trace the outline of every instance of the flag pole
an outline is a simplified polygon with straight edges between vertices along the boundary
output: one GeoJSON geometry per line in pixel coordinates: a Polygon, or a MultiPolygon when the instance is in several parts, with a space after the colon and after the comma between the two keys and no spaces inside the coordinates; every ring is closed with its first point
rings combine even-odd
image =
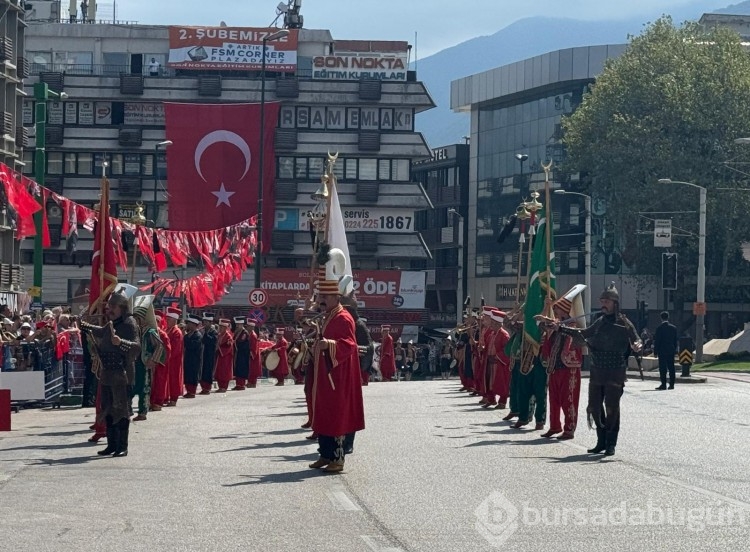
{"type": "MultiPolygon", "coordinates": [[[[545,216],[546,220],[545,227],[546,253],[546,269],[548,281],[547,290],[547,299],[552,300],[552,285],[551,262],[551,213],[551,206],[550,189],[549,176],[553,162],[551,159],[546,165],[542,163],[542,167],[545,173],[545,216]]],[[[552,313],[544,313],[548,315],[552,313]]]]}
{"type": "MultiPolygon", "coordinates": [[[[101,194],[100,205],[100,212],[98,228],[100,236],[99,273],[99,289],[101,295],[105,288],[104,283],[105,269],[104,264],[105,256],[100,253],[105,245],[106,233],[105,223],[103,225],[101,215],[104,211],[109,209],[109,182],[106,175],[106,171],[108,164],[105,160],[102,164],[101,194]]],[[[99,295],[97,307],[97,314],[102,315],[104,302],[99,295]]]]}

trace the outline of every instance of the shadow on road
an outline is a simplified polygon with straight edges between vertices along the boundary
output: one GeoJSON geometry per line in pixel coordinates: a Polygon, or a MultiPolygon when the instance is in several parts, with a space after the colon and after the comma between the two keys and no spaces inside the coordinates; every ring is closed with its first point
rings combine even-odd
{"type": "Polygon", "coordinates": [[[268,443],[264,443],[245,446],[237,448],[211,452],[212,454],[221,453],[268,449],[273,448],[286,448],[299,447],[308,444],[308,442],[303,440],[299,441],[268,443]]]}
{"type": "Polygon", "coordinates": [[[316,470],[308,468],[301,471],[276,474],[256,475],[239,475],[238,477],[251,479],[247,481],[221,485],[224,487],[234,487],[259,484],[269,484],[298,483],[306,480],[323,476],[332,475],[320,470],[316,470]]]}
{"type": "Polygon", "coordinates": [[[271,435],[293,435],[307,432],[307,430],[300,428],[295,429],[279,430],[275,431],[261,432],[252,432],[245,434],[234,434],[214,436],[208,438],[212,440],[222,440],[244,438],[271,435]]]}
{"type": "MultiPolygon", "coordinates": [[[[79,465],[94,461],[110,459],[112,457],[106,456],[108,457],[97,456],[93,450],[91,455],[87,456],[51,459],[46,458],[42,459],[33,459],[33,463],[29,465],[36,466],[49,466],[72,465],[79,465]]],[[[111,459],[116,462],[120,459],[111,459]]]]}
{"type": "Polygon", "coordinates": [[[518,458],[542,460],[546,460],[550,463],[566,463],[589,462],[605,462],[615,461],[615,458],[606,456],[599,454],[592,454],[586,453],[584,454],[580,454],[564,457],[554,457],[532,456],[509,456],[509,458],[518,458]]]}
{"type": "Polygon", "coordinates": [[[79,442],[67,444],[34,445],[23,446],[7,448],[0,448],[0,451],[6,452],[8,451],[31,450],[58,450],[76,448],[92,448],[92,444],[85,441],[83,442],[79,442]]]}

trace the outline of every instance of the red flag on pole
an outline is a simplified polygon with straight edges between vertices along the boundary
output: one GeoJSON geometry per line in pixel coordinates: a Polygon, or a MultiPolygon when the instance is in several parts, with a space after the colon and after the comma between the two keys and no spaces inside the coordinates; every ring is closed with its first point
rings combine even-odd
{"type": "Polygon", "coordinates": [[[92,261],[89,302],[89,313],[93,314],[99,311],[118,283],[116,261],[110,225],[109,208],[109,183],[105,177],[102,184],[102,194],[95,231],[95,237],[92,261]]]}
{"type": "MultiPolygon", "coordinates": [[[[223,228],[246,220],[257,213],[261,130],[259,126],[260,116],[260,104],[202,104],[166,103],[166,137],[174,143],[167,150],[169,206],[169,223],[172,230],[200,231],[223,228]]],[[[274,133],[277,123],[280,103],[265,103],[265,127],[262,133],[264,144],[263,175],[263,234],[270,238],[273,227],[275,204],[273,195],[275,171],[274,133]]]]}

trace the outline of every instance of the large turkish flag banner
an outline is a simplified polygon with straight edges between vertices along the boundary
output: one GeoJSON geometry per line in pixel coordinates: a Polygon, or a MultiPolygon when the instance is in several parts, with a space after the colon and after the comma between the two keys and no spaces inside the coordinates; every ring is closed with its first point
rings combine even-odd
{"type": "MultiPolygon", "coordinates": [[[[200,231],[216,229],[236,224],[257,214],[261,131],[260,126],[261,104],[205,104],[165,103],[166,125],[166,137],[174,143],[166,149],[167,155],[169,228],[173,230],[200,231]]],[[[262,135],[264,141],[263,178],[263,238],[269,244],[274,218],[275,204],[273,195],[275,171],[274,136],[280,103],[265,103],[265,126],[262,135]]]]}

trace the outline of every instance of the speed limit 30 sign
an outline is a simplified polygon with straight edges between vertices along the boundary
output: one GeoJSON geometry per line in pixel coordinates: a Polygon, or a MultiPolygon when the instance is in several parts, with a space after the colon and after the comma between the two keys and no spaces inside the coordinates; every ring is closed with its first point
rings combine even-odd
{"type": "Polygon", "coordinates": [[[256,288],[251,290],[249,294],[249,301],[252,306],[259,307],[265,306],[268,300],[268,296],[266,292],[260,288],[256,288]]]}

